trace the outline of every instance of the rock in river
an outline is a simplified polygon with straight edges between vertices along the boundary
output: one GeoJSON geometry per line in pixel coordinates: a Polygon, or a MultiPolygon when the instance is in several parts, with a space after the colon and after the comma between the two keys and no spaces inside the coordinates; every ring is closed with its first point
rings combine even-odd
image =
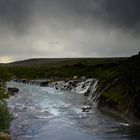
{"type": "Polygon", "coordinates": [[[15,87],[8,87],[7,89],[10,94],[13,95],[19,91],[19,89],[15,87]]]}

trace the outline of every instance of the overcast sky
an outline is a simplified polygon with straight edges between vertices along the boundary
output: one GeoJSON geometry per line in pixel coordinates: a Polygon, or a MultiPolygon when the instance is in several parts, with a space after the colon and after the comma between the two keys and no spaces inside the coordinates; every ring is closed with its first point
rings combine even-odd
{"type": "Polygon", "coordinates": [[[0,62],[6,62],[25,59],[43,57],[43,58],[58,57],[104,57],[129,56],[138,53],[140,50],[140,0],[0,0],[0,62]]]}

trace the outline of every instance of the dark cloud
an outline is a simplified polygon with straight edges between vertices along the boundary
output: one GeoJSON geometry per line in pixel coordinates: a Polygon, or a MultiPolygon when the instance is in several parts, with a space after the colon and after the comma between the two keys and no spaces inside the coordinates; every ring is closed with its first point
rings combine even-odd
{"type": "Polygon", "coordinates": [[[22,32],[23,34],[24,30],[28,29],[28,27],[30,24],[30,19],[32,15],[32,6],[34,2],[34,0],[28,0],[30,1],[24,0],[0,0],[0,25],[3,26],[3,25],[7,27],[8,28],[14,29],[13,30],[13,32],[22,32]]]}
{"type": "Polygon", "coordinates": [[[44,15],[52,17],[62,18],[62,16],[66,18],[70,16],[82,18],[86,20],[89,18],[91,22],[96,19],[97,20],[98,20],[103,24],[105,24],[110,27],[111,26],[119,27],[129,29],[135,29],[139,27],[140,19],[140,1],[138,0],[0,0],[0,14],[1,20],[10,22],[9,23],[9,24],[13,24],[14,27],[21,28],[25,26],[23,25],[28,25],[30,19],[34,13],[34,12],[39,13],[41,12],[44,15]]]}
{"type": "Polygon", "coordinates": [[[139,9],[140,5],[140,1],[138,0],[103,0],[102,7],[103,7],[103,11],[105,11],[105,17],[107,21],[111,24],[125,28],[135,29],[136,28],[140,25],[140,7],[139,9]]]}
{"type": "Polygon", "coordinates": [[[68,5],[67,4],[67,0],[65,2],[65,3],[68,7],[66,8],[69,8],[73,10],[78,14],[82,16],[86,19],[86,18],[90,18],[94,20],[94,21],[96,20],[108,27],[117,27],[126,29],[131,30],[138,30],[140,25],[140,1],[138,0],[83,0],[69,1],[68,5]]]}
{"type": "Polygon", "coordinates": [[[0,0],[0,50],[1,48],[0,57],[10,56],[17,59],[31,57],[81,57],[88,56],[92,57],[113,56],[126,56],[135,53],[139,50],[140,24],[140,0],[0,0]]]}

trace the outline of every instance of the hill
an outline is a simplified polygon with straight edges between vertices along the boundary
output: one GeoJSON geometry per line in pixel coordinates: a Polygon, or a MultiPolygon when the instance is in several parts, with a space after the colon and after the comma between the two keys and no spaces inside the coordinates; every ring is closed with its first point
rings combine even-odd
{"type": "Polygon", "coordinates": [[[123,58],[120,57],[116,58],[37,58],[31,59],[20,61],[16,61],[11,63],[5,64],[3,65],[13,67],[22,66],[26,67],[35,66],[51,66],[55,67],[68,65],[72,65],[79,64],[79,63],[85,65],[93,65],[107,63],[111,63],[118,62],[118,61],[126,59],[127,58],[123,58]]]}

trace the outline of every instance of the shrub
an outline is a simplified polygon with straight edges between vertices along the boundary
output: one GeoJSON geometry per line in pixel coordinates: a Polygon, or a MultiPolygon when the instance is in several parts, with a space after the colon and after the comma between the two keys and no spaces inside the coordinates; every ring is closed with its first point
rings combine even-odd
{"type": "Polygon", "coordinates": [[[3,131],[7,132],[10,125],[11,119],[12,119],[12,115],[10,114],[8,109],[7,104],[5,101],[0,101],[0,131],[3,131]]]}

